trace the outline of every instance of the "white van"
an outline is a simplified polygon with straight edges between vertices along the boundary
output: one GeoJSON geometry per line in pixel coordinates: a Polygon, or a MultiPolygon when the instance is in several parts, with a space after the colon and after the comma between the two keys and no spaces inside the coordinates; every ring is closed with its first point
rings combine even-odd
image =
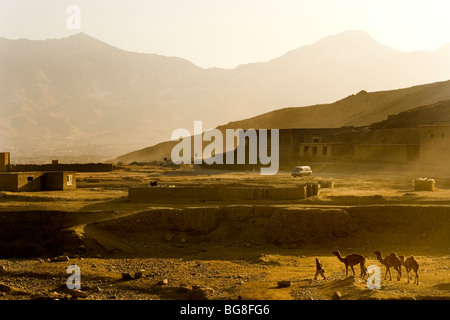
{"type": "Polygon", "coordinates": [[[291,173],[293,177],[304,176],[310,176],[312,175],[312,171],[310,167],[308,166],[297,166],[291,173]]]}

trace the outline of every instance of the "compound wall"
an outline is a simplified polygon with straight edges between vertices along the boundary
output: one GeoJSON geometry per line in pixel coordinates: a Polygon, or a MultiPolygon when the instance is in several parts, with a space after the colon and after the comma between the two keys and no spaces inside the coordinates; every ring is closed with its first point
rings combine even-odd
{"type": "Polygon", "coordinates": [[[183,200],[196,201],[210,201],[233,200],[300,200],[318,194],[319,190],[318,184],[308,184],[294,187],[237,187],[215,186],[210,186],[174,187],[166,187],[162,186],[154,187],[137,187],[129,188],[129,199],[133,202],[158,202],[183,200]]]}
{"type": "Polygon", "coordinates": [[[9,166],[9,172],[18,172],[41,171],[47,171],[45,172],[54,171],[61,171],[84,172],[106,172],[113,171],[114,167],[112,164],[94,163],[89,163],[85,164],[45,164],[41,165],[27,164],[18,164],[9,166]]]}

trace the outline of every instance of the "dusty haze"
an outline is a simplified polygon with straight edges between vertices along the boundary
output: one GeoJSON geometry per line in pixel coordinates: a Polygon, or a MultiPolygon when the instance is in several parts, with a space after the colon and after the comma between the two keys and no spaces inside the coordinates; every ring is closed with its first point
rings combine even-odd
{"type": "MultiPolygon", "coordinates": [[[[377,43],[364,31],[347,31],[294,50],[268,62],[242,65],[234,69],[203,69],[181,58],[123,51],[82,33],[64,39],[39,41],[0,39],[0,74],[1,94],[0,143],[18,159],[27,155],[38,159],[44,155],[85,156],[91,154],[102,160],[115,157],[121,154],[169,140],[172,131],[177,128],[191,129],[194,120],[202,120],[206,129],[282,108],[334,102],[362,90],[373,91],[392,89],[450,79],[450,44],[435,51],[404,53],[377,43]]],[[[304,122],[301,126],[315,126],[304,122]]],[[[362,116],[368,110],[359,110],[362,116]]]]}

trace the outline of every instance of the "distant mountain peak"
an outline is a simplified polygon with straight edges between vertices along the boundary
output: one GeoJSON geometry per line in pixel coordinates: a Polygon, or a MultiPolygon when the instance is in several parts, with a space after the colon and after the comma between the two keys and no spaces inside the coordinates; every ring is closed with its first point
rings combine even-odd
{"type": "Polygon", "coordinates": [[[68,38],[87,38],[94,39],[93,37],[85,33],[81,32],[68,36],[68,38]]]}
{"type": "Polygon", "coordinates": [[[316,42],[316,44],[340,45],[340,46],[348,44],[349,45],[358,45],[365,44],[365,45],[369,44],[377,45],[381,46],[382,45],[372,38],[372,37],[368,32],[361,30],[349,30],[333,35],[328,36],[316,42]]]}
{"type": "Polygon", "coordinates": [[[69,40],[84,41],[88,41],[103,42],[85,33],[81,32],[74,34],[64,38],[61,38],[61,40],[69,40]]]}

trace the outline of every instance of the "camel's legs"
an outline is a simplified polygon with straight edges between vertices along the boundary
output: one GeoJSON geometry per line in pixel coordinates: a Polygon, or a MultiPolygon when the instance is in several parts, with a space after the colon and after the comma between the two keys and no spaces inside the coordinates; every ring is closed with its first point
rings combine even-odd
{"type": "Polygon", "coordinates": [[[353,266],[351,266],[352,272],[353,270],[353,275],[356,276],[353,266]]]}
{"type": "Polygon", "coordinates": [[[391,271],[390,273],[390,268],[389,267],[385,267],[388,269],[386,269],[385,278],[386,281],[387,277],[387,273],[391,274],[390,275],[390,280],[392,280],[391,271]]]}
{"type": "Polygon", "coordinates": [[[397,270],[398,274],[397,279],[399,281],[401,278],[401,267],[393,267],[397,270]]]}
{"type": "Polygon", "coordinates": [[[360,264],[361,270],[361,277],[362,277],[364,278],[367,273],[367,269],[365,267],[363,263],[360,264]]]}

